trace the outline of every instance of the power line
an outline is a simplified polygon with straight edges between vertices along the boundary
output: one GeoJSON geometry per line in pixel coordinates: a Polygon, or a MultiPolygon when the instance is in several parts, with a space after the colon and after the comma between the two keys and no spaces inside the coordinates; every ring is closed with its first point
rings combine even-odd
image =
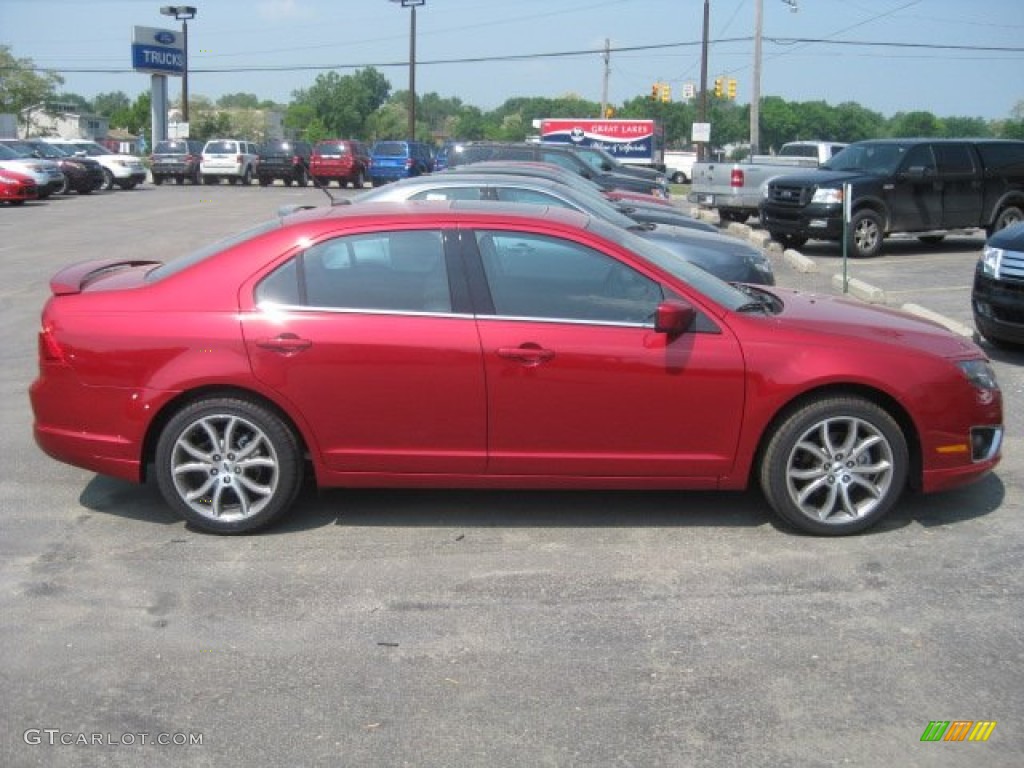
{"type": "MultiPolygon", "coordinates": [[[[1024,53],[1024,47],[1012,46],[992,46],[852,40],[847,41],[824,38],[770,37],[766,41],[782,46],[817,44],[830,46],[949,51],[997,53],[1024,53]]],[[[207,74],[259,72],[290,72],[376,68],[408,67],[408,61],[384,61],[376,62],[342,63],[315,65],[250,65],[234,67],[192,67],[189,71],[207,74]]],[[[433,66],[509,62],[605,55],[605,47],[556,52],[417,60],[417,66],[433,66]]],[[[77,74],[122,74],[134,72],[132,67],[36,67],[0,66],[0,71],[26,71],[77,74]]],[[[606,49],[612,53],[628,53],[698,47],[701,41],[633,46],[620,46],[606,49]]],[[[753,40],[753,36],[713,39],[712,44],[747,43],[753,40]]]]}

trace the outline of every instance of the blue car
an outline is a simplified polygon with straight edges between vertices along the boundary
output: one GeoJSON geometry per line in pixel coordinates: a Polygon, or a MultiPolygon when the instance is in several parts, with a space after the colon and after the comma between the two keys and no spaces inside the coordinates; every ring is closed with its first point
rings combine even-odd
{"type": "Polygon", "coordinates": [[[431,172],[433,168],[433,157],[429,146],[423,142],[386,140],[376,142],[370,150],[370,178],[372,185],[376,186],[403,178],[418,176],[431,172]]]}

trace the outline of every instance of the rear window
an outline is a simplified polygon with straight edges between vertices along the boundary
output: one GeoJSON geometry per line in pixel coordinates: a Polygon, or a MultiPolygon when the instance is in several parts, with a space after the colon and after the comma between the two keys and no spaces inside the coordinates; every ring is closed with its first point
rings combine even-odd
{"type": "Polygon", "coordinates": [[[157,145],[154,151],[154,154],[188,153],[188,144],[184,141],[160,141],[157,145]]]}
{"type": "Polygon", "coordinates": [[[223,153],[229,154],[238,152],[238,143],[234,141],[214,141],[206,143],[207,144],[203,152],[212,154],[223,153]]]}
{"type": "Polygon", "coordinates": [[[323,156],[337,156],[345,154],[348,152],[348,148],[345,144],[337,142],[330,142],[328,143],[319,143],[316,147],[316,153],[323,156]]]}
{"type": "Polygon", "coordinates": [[[408,152],[407,145],[403,142],[380,142],[374,146],[372,152],[374,155],[390,157],[402,157],[407,156],[408,152]]]}

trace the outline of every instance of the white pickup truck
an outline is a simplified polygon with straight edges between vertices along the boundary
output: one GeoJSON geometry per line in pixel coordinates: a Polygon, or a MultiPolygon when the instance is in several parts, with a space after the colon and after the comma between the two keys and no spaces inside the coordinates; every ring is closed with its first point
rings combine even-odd
{"type": "Polygon", "coordinates": [[[717,208],[722,220],[743,222],[757,213],[762,194],[762,186],[775,177],[792,172],[794,168],[815,168],[828,160],[847,145],[843,143],[826,141],[797,141],[784,144],[776,155],[755,155],[742,162],[699,162],[692,165],[692,186],[687,198],[689,202],[708,208],[717,208]]]}

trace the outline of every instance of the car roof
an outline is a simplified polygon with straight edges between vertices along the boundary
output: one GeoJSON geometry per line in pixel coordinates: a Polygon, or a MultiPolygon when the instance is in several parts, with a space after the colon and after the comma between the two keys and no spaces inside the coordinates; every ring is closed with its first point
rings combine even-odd
{"type": "Polygon", "coordinates": [[[585,229],[592,219],[585,214],[566,208],[491,201],[459,201],[362,202],[354,205],[338,205],[327,207],[304,208],[283,217],[285,225],[327,220],[350,224],[365,224],[370,227],[376,224],[419,225],[431,226],[453,221],[470,223],[479,226],[506,224],[531,224],[543,227],[555,224],[570,228],[585,229]]]}

